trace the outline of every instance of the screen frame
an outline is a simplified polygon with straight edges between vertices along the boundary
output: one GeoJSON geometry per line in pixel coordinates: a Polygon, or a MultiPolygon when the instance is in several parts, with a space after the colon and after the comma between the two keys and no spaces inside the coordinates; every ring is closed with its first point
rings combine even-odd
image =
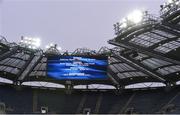
{"type": "Polygon", "coordinates": [[[110,56],[104,55],[49,55],[51,56],[47,56],[47,60],[46,71],[46,78],[50,80],[51,81],[52,80],[53,81],[57,81],[61,82],[70,81],[80,82],[84,82],[84,84],[91,83],[92,82],[96,83],[97,82],[101,82],[99,83],[110,80],[109,75],[108,77],[108,73],[109,59],[108,61],[109,57],[110,56]],[[107,64],[106,71],[107,69],[106,74],[106,78],[102,79],[56,79],[49,76],[48,75],[48,62],[49,58],[57,57],[60,58],[62,56],[69,56],[74,57],[72,56],[77,57],[89,57],[97,59],[97,58],[102,59],[102,57],[106,59],[107,59],[107,64]]]}

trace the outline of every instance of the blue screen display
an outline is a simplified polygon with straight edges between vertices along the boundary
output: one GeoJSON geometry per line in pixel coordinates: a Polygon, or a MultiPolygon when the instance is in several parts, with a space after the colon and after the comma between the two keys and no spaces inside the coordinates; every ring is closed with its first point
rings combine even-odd
{"type": "Polygon", "coordinates": [[[60,56],[58,57],[49,57],[48,60],[47,71],[48,77],[54,78],[60,80],[91,80],[100,79],[100,80],[108,78],[107,77],[107,69],[108,61],[107,57],[98,56],[94,57],[89,57],[71,56],[60,56]]]}

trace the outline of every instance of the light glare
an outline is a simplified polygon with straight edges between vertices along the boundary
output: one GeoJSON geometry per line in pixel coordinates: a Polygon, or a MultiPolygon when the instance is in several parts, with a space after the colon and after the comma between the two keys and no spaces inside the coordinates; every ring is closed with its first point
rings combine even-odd
{"type": "Polygon", "coordinates": [[[126,28],[127,27],[127,23],[125,22],[121,24],[123,25],[119,26],[122,28],[126,28]]]}
{"type": "Polygon", "coordinates": [[[168,0],[168,3],[173,3],[173,0],[168,0]]]}
{"type": "Polygon", "coordinates": [[[130,15],[128,15],[127,19],[132,22],[136,24],[142,21],[143,17],[143,13],[139,10],[137,10],[133,11],[130,15]]]}
{"type": "Polygon", "coordinates": [[[63,49],[60,47],[57,48],[59,51],[63,49]]]}
{"type": "Polygon", "coordinates": [[[38,48],[39,46],[40,48],[41,42],[40,38],[24,37],[20,42],[21,43],[29,48],[34,49],[38,48]]]}

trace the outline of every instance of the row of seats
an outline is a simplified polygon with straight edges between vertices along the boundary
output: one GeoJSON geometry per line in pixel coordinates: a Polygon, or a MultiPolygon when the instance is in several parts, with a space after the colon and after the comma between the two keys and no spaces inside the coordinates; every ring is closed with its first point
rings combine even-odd
{"type": "Polygon", "coordinates": [[[77,113],[105,113],[113,114],[122,113],[180,113],[180,88],[175,88],[168,92],[167,92],[162,88],[158,89],[140,90],[132,91],[134,90],[126,90],[119,95],[115,94],[113,90],[104,92],[100,91],[83,91],[75,90],[70,94],[66,94],[64,90],[57,90],[41,89],[23,88],[19,90],[13,87],[5,86],[0,86],[0,103],[5,103],[5,112],[8,113],[43,113],[41,112],[70,114],[77,113]],[[43,108],[46,111],[42,111],[43,108]]]}

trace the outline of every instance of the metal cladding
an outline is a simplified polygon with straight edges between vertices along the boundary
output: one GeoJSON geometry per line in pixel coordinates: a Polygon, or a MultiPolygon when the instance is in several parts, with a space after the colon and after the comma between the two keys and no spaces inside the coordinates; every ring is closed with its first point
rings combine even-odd
{"type": "Polygon", "coordinates": [[[175,0],[171,2],[161,6],[161,16],[155,18],[151,15],[146,12],[142,17],[141,22],[130,24],[126,22],[117,23],[114,25],[115,29],[115,33],[116,37],[108,42],[109,43],[116,46],[123,51],[117,51],[115,50],[113,54],[114,58],[123,61],[123,63],[112,64],[111,67],[118,79],[121,84],[126,85],[130,83],[148,82],[152,81],[155,82],[161,82],[167,85],[168,84],[174,85],[179,80],[180,66],[180,28],[180,4],[179,0],[175,0]],[[128,70],[126,66],[126,71],[122,71],[122,68],[125,68],[125,66],[121,66],[125,63],[127,67],[127,63],[128,65],[128,70]],[[141,75],[137,75],[137,71],[132,70],[135,69],[136,69],[143,73],[139,74],[141,75]],[[122,27],[122,24],[127,26],[122,27]],[[133,69],[129,69],[131,66],[133,69]]]}

